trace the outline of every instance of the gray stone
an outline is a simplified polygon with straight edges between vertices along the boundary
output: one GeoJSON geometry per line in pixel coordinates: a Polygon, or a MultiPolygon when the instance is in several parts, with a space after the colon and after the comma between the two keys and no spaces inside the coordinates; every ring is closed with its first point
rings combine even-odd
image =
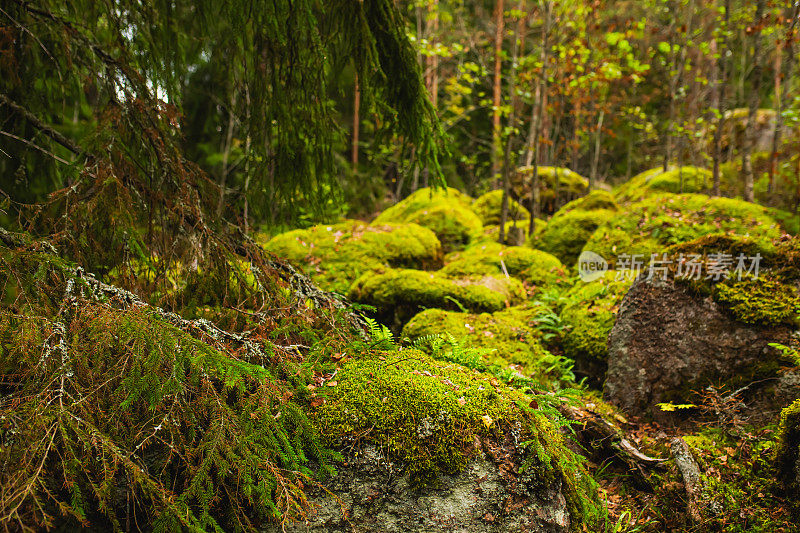
{"type": "Polygon", "coordinates": [[[512,480],[504,470],[485,457],[476,457],[456,476],[441,476],[437,486],[418,490],[412,489],[407,476],[375,447],[366,446],[344,466],[339,466],[337,476],[325,484],[328,491],[313,488],[307,493],[312,510],[306,522],[271,526],[267,532],[382,532],[505,532],[566,533],[570,527],[570,518],[560,484],[545,488],[531,476],[519,475],[512,480]]]}
{"type": "MultiPolygon", "coordinates": [[[[773,375],[764,382],[762,372],[775,362],[778,353],[767,343],[789,341],[790,330],[781,326],[769,328],[739,323],[710,298],[703,298],[692,294],[685,286],[669,281],[640,277],[634,283],[623,300],[614,326],[609,335],[608,370],[604,387],[604,397],[631,415],[659,417],[657,403],[684,399],[692,391],[697,391],[711,384],[719,385],[735,378],[742,384],[759,381],[748,393],[759,392],[763,397],[765,387],[793,387],[791,382],[779,383],[779,376],[773,375]]],[[[792,391],[782,391],[781,396],[790,396],[792,391]]]]}

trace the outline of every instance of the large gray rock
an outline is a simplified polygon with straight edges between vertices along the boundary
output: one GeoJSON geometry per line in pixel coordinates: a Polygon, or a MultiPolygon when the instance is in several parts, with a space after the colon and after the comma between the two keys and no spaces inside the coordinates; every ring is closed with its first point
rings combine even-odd
{"type": "Polygon", "coordinates": [[[788,376],[789,382],[775,374],[777,352],[767,344],[771,342],[788,342],[790,330],[783,327],[768,328],[737,322],[710,298],[703,298],[692,294],[685,286],[669,281],[640,278],[635,281],[622,302],[616,322],[609,335],[608,370],[604,387],[604,397],[630,414],[642,416],[661,415],[656,403],[686,400],[692,393],[712,384],[734,383],[738,386],[754,383],[747,391],[750,401],[769,406],[776,411],[786,402],[775,395],[790,397],[799,392],[796,376],[788,376]]]}
{"type": "MultiPolygon", "coordinates": [[[[523,474],[510,475],[507,466],[499,467],[487,458],[479,457],[472,460],[459,475],[440,477],[440,483],[434,488],[414,490],[409,486],[409,479],[381,454],[376,447],[367,446],[345,465],[338,468],[338,475],[325,486],[330,492],[318,489],[309,490],[309,502],[313,509],[305,523],[283,524],[283,531],[294,532],[442,532],[505,532],[566,533],[570,527],[570,519],[560,483],[547,487],[523,474]]],[[[278,533],[282,526],[276,525],[266,531],[278,533]]]]}

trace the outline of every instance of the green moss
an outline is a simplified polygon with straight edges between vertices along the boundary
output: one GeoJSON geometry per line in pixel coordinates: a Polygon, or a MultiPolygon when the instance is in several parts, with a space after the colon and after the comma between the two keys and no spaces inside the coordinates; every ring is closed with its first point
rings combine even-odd
{"type": "MultiPolygon", "coordinates": [[[[472,205],[472,209],[478,216],[484,225],[499,225],[501,218],[501,213],[503,190],[495,190],[482,195],[476,199],[472,205]]],[[[530,214],[528,210],[516,201],[509,197],[508,204],[508,220],[529,220],[530,214]]]]}
{"type": "MultiPolygon", "coordinates": [[[[560,167],[538,166],[538,173],[540,181],[539,195],[543,213],[551,213],[556,211],[558,207],[584,194],[588,188],[588,180],[570,169],[560,167]],[[556,198],[556,189],[558,189],[558,198],[556,198]]],[[[513,183],[515,192],[519,198],[529,198],[533,180],[533,166],[518,168],[513,183]]]]}
{"type": "Polygon", "coordinates": [[[504,368],[511,366],[529,376],[534,376],[541,371],[539,367],[542,361],[553,356],[540,344],[538,333],[533,325],[536,315],[535,309],[522,307],[515,307],[489,314],[485,313],[479,314],[429,309],[417,314],[403,329],[403,337],[414,340],[424,336],[451,334],[456,340],[467,336],[470,346],[494,351],[484,354],[486,365],[496,365],[504,368]]]}
{"type": "Polygon", "coordinates": [[[778,439],[775,454],[775,466],[778,481],[786,494],[793,495],[797,500],[800,493],[800,449],[800,398],[781,411],[778,439]]]}
{"type": "Polygon", "coordinates": [[[682,254],[686,255],[695,254],[703,256],[715,253],[729,254],[735,258],[741,254],[747,257],[752,257],[759,253],[762,258],[761,266],[766,266],[771,260],[775,254],[775,246],[770,242],[751,238],[753,237],[720,233],[716,233],[697,238],[687,242],[674,245],[666,249],[667,254],[673,256],[682,254]]]}
{"type": "Polygon", "coordinates": [[[313,416],[316,424],[332,445],[372,442],[406,468],[414,488],[434,484],[440,475],[458,473],[486,442],[503,443],[510,432],[520,432],[519,441],[528,443],[523,452],[527,475],[543,488],[560,481],[568,504],[573,530],[596,526],[604,514],[599,505],[596,489],[581,466],[580,458],[566,447],[561,433],[542,413],[529,407],[529,397],[500,383],[494,378],[456,364],[439,362],[413,349],[361,357],[340,367],[334,385],[327,389],[325,402],[313,416]]]}
{"type": "Polygon", "coordinates": [[[475,243],[462,252],[455,252],[448,255],[445,260],[446,264],[440,272],[448,276],[491,275],[502,275],[506,273],[521,280],[539,286],[550,284],[564,278],[566,274],[564,267],[555,256],[540,250],[535,250],[525,247],[514,246],[508,247],[495,242],[475,243]]]}
{"type": "MultiPolygon", "coordinates": [[[[510,245],[521,245],[531,241],[530,236],[528,236],[529,218],[524,220],[507,222],[505,228],[505,244],[510,245]]],[[[483,236],[478,242],[483,242],[488,241],[495,242],[499,242],[499,225],[492,225],[490,226],[484,226],[483,236]]],[[[534,236],[537,240],[541,236],[547,224],[546,220],[536,219],[534,229],[534,236]]]]}
{"type": "Polygon", "coordinates": [[[433,231],[440,240],[445,251],[451,251],[462,247],[481,236],[483,228],[480,218],[470,209],[471,199],[467,196],[452,188],[445,190],[434,190],[427,188],[417,191],[394,206],[384,211],[373,221],[372,225],[379,225],[389,223],[416,223],[433,231]]]}
{"type": "Polygon", "coordinates": [[[265,244],[266,249],[297,264],[302,265],[315,282],[325,289],[346,294],[353,281],[366,272],[387,267],[437,268],[441,265],[442,249],[436,235],[430,230],[415,224],[395,224],[391,223],[367,225],[358,221],[348,221],[339,224],[314,226],[308,229],[291,231],[274,237],[265,244]]]}
{"type": "Polygon", "coordinates": [[[559,211],[559,213],[567,212],[575,210],[589,211],[596,210],[606,210],[615,211],[618,209],[618,205],[611,193],[603,190],[594,190],[583,196],[564,205],[559,211]]]}
{"type": "Polygon", "coordinates": [[[613,212],[608,210],[585,211],[581,210],[560,211],[552,217],[538,242],[540,248],[554,255],[566,265],[574,265],[582,249],[598,227],[613,216],[613,212]]]}
{"type": "Polygon", "coordinates": [[[800,312],[800,299],[795,288],[775,280],[767,279],[763,275],[756,279],[746,277],[741,280],[729,279],[715,285],[712,292],[713,299],[730,312],[741,322],[766,326],[787,325],[797,325],[800,312]]]}
{"type": "Polygon", "coordinates": [[[615,272],[607,272],[605,276],[587,283],[580,282],[566,294],[567,304],[560,314],[561,322],[569,326],[564,335],[563,344],[565,355],[588,366],[605,366],[608,349],[607,345],[608,335],[614,324],[619,306],[632,283],[632,279],[615,280],[615,272]]]}
{"type": "Polygon", "coordinates": [[[366,274],[357,280],[348,292],[351,300],[376,307],[384,318],[389,315],[394,315],[395,319],[404,322],[422,309],[432,307],[455,310],[461,307],[474,312],[495,312],[525,298],[526,292],[520,281],[513,278],[489,276],[477,276],[461,278],[450,278],[438,273],[407,269],[390,269],[382,272],[366,274]]]}
{"type": "Polygon", "coordinates": [[[697,434],[684,436],[700,469],[703,488],[699,501],[706,530],[736,533],[771,533],[781,531],[796,531],[796,511],[789,502],[776,496],[773,491],[775,478],[773,460],[776,444],[774,426],[769,426],[763,429],[753,429],[732,435],[718,428],[710,427],[697,434]]]}
{"type": "Polygon", "coordinates": [[[665,172],[661,167],[649,170],[635,176],[618,188],[615,192],[616,199],[622,202],[638,201],[650,195],[662,193],[709,193],[712,186],[712,175],[710,171],[697,167],[685,166],[676,168],[671,168],[665,172]]]}
{"type": "Polygon", "coordinates": [[[736,199],[712,198],[698,194],[686,194],[680,195],[664,194],[647,198],[642,201],[631,205],[602,224],[586,243],[583,248],[599,254],[611,262],[619,254],[645,253],[648,259],[650,253],[663,253],[670,246],[699,238],[706,235],[719,234],[749,236],[766,246],[781,234],[778,224],[763,207],[736,199]]]}

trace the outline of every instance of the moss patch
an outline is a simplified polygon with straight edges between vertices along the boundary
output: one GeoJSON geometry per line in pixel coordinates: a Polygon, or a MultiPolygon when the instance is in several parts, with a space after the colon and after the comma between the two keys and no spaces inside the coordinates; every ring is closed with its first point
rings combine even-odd
{"type": "Polygon", "coordinates": [[[605,276],[588,283],[580,282],[566,294],[567,303],[560,315],[562,323],[569,326],[564,335],[563,344],[565,355],[581,363],[583,367],[603,368],[606,362],[608,349],[607,345],[608,335],[614,324],[620,303],[632,283],[631,279],[616,281],[614,272],[607,272],[605,276]]]}
{"type": "Polygon", "coordinates": [[[566,277],[565,269],[559,260],[554,256],[544,251],[515,246],[508,247],[494,242],[487,242],[474,244],[463,251],[449,254],[445,260],[446,264],[440,272],[451,277],[478,275],[504,275],[506,271],[511,276],[538,286],[554,283],[566,277]]]}
{"type": "Polygon", "coordinates": [[[690,166],[671,168],[665,172],[659,167],[638,174],[622,185],[615,192],[616,199],[622,202],[639,201],[648,196],[661,193],[671,193],[675,194],[688,193],[709,193],[712,187],[712,173],[706,169],[690,166]]]}
{"type": "Polygon", "coordinates": [[[353,281],[366,272],[386,267],[439,268],[442,258],[442,248],[435,234],[430,230],[415,224],[395,224],[391,223],[367,225],[358,221],[348,221],[339,224],[314,226],[308,229],[290,231],[271,238],[265,245],[268,250],[297,264],[304,266],[306,271],[322,288],[346,294],[353,281]]]}
{"type": "Polygon", "coordinates": [[[615,211],[618,209],[618,205],[613,196],[610,192],[601,190],[594,190],[584,196],[570,202],[563,206],[558,213],[563,213],[575,210],[591,211],[594,210],[606,210],[615,211]]]}
{"type": "Polygon", "coordinates": [[[777,478],[783,490],[788,494],[800,500],[800,466],[798,466],[800,459],[800,398],[781,411],[779,431],[775,457],[775,466],[777,473],[777,478]]]}
{"type": "Polygon", "coordinates": [[[591,211],[575,210],[565,211],[561,210],[552,217],[538,242],[541,248],[559,258],[564,264],[569,266],[574,265],[584,246],[597,229],[601,225],[614,215],[613,211],[606,210],[597,210],[591,211]]]}
{"type": "MultiPolygon", "coordinates": [[[[482,195],[476,199],[472,205],[472,209],[478,216],[484,225],[500,225],[503,190],[495,190],[482,195]]],[[[508,202],[508,220],[529,220],[530,214],[528,210],[516,201],[509,197],[508,202]]]]}
{"type": "Polygon", "coordinates": [[[798,324],[798,317],[800,313],[800,299],[797,295],[797,290],[793,287],[775,280],[761,276],[756,279],[745,277],[741,280],[731,278],[715,285],[712,292],[713,299],[723,307],[733,314],[736,319],[744,323],[768,326],[775,326],[783,324],[792,326],[798,324]]]}
{"type": "Polygon", "coordinates": [[[429,309],[417,314],[403,329],[403,337],[413,340],[430,335],[452,335],[455,339],[468,338],[470,346],[481,349],[495,350],[484,355],[486,364],[507,367],[512,366],[526,375],[533,376],[541,372],[540,366],[543,360],[553,357],[540,343],[539,336],[533,325],[537,312],[534,308],[514,307],[499,312],[478,314],[429,309]]]}
{"type": "Polygon", "coordinates": [[[426,188],[417,191],[394,206],[384,211],[373,221],[372,225],[380,225],[388,223],[416,223],[433,231],[437,236],[446,252],[461,248],[473,240],[479,238],[483,230],[483,225],[479,217],[470,209],[471,199],[455,189],[437,190],[426,188]]]}

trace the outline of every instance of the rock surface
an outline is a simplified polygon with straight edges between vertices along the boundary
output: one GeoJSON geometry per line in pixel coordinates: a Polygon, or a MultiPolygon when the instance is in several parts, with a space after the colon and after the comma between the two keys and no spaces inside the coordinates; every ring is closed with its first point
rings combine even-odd
{"type": "Polygon", "coordinates": [[[545,488],[521,474],[513,477],[486,458],[475,458],[457,476],[441,476],[438,486],[415,491],[410,487],[408,478],[375,447],[367,446],[346,465],[338,468],[338,474],[327,486],[331,493],[318,489],[309,491],[309,501],[313,509],[306,522],[272,526],[267,532],[333,532],[346,531],[390,533],[395,532],[500,532],[565,533],[570,530],[570,519],[560,485],[545,488]]]}
{"type": "MultiPolygon", "coordinates": [[[[660,415],[656,403],[686,400],[691,393],[711,384],[726,384],[737,378],[735,388],[759,381],[748,391],[765,395],[763,385],[794,388],[790,382],[780,381],[773,371],[777,368],[776,351],[767,345],[771,342],[788,342],[790,331],[785,327],[764,327],[737,322],[710,298],[699,297],[689,292],[688,288],[670,281],[639,277],[623,299],[616,322],[609,335],[608,371],[604,387],[604,397],[630,414],[641,416],[660,415]]],[[[800,391],[780,391],[788,397],[800,391]]]]}

